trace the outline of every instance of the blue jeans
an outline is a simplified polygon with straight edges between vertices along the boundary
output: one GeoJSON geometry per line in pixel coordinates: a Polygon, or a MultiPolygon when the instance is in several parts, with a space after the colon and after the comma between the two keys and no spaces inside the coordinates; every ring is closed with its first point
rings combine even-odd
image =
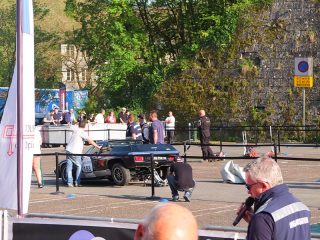
{"type": "Polygon", "coordinates": [[[80,180],[81,170],[82,165],[81,156],[75,156],[71,154],[71,153],[67,151],[67,166],[66,170],[67,172],[68,184],[73,184],[73,177],[72,175],[73,163],[76,167],[76,176],[75,183],[80,184],[80,180]]]}
{"type": "Polygon", "coordinates": [[[190,195],[190,199],[194,188],[183,189],[179,189],[177,185],[177,183],[175,179],[175,176],[170,174],[170,175],[167,176],[168,183],[171,190],[172,196],[175,197],[175,196],[179,196],[178,191],[184,191],[186,196],[187,193],[189,197],[190,195]]]}

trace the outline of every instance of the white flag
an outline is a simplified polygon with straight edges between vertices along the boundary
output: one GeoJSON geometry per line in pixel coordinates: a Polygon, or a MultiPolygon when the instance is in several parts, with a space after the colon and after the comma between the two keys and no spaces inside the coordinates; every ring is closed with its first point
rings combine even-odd
{"type": "MultiPolygon", "coordinates": [[[[22,198],[22,213],[27,213],[29,200],[32,169],[32,163],[34,143],[35,104],[34,95],[34,34],[33,11],[32,0],[22,0],[22,32],[22,84],[22,107],[23,111],[18,113],[23,121],[23,129],[20,130],[22,134],[22,145],[21,147],[22,157],[21,161],[23,166],[22,173],[22,190],[19,194],[22,198]]],[[[3,114],[0,126],[0,202],[0,208],[14,209],[18,209],[17,194],[17,145],[17,138],[17,65],[16,65],[3,114]]]]}

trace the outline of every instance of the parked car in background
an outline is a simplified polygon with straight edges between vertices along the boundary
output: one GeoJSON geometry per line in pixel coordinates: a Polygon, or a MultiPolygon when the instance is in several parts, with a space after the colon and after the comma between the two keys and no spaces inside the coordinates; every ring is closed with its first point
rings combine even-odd
{"type": "MultiPolygon", "coordinates": [[[[151,173],[151,156],[153,156],[154,162],[154,166],[159,176],[164,180],[166,179],[171,163],[177,158],[179,157],[179,153],[172,145],[166,144],[142,144],[142,141],[124,140],[114,140],[110,141],[102,141],[97,144],[104,146],[99,150],[91,146],[85,153],[91,156],[82,156],[82,168],[81,179],[101,179],[108,178],[112,180],[115,185],[122,186],[127,185],[132,180],[144,180],[150,177],[151,173]]],[[[58,165],[59,175],[64,183],[67,183],[66,166],[66,160],[62,160],[58,165]]]]}

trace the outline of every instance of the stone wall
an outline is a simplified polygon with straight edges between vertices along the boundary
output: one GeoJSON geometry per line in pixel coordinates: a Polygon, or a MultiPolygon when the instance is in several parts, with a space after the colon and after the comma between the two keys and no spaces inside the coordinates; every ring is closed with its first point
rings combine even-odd
{"type": "Polygon", "coordinates": [[[240,58],[247,58],[253,61],[256,65],[258,69],[258,74],[255,80],[261,86],[256,95],[256,103],[260,105],[266,104],[266,96],[273,94],[274,103],[278,103],[287,99],[290,91],[294,93],[294,106],[296,107],[297,119],[301,119],[302,111],[302,88],[293,88],[294,62],[294,57],[313,57],[314,63],[314,85],[312,89],[306,89],[307,107],[307,124],[311,124],[316,117],[316,113],[320,108],[320,85],[319,81],[320,73],[320,4],[310,0],[275,0],[270,8],[262,13],[255,15],[257,26],[253,27],[256,32],[253,41],[249,39],[254,33],[253,31],[245,33],[250,42],[252,44],[248,44],[240,50],[240,58]]]}

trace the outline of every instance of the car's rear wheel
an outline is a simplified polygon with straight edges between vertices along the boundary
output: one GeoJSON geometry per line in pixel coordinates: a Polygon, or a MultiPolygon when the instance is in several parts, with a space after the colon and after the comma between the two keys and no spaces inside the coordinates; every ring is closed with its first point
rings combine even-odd
{"type": "Polygon", "coordinates": [[[128,184],[131,178],[130,172],[128,168],[127,170],[123,165],[119,163],[115,163],[112,167],[111,173],[112,177],[113,180],[115,184],[119,186],[123,186],[128,184]]]}

